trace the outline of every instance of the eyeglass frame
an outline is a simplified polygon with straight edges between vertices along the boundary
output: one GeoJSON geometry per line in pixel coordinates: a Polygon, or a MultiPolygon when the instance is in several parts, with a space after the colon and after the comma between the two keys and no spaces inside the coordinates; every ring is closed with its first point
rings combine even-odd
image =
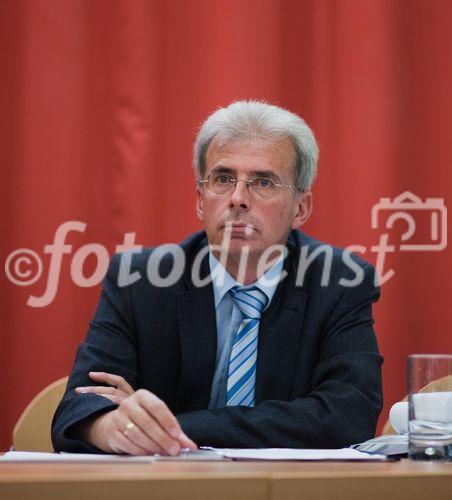
{"type": "MultiPolygon", "coordinates": [[[[285,183],[277,183],[268,177],[261,176],[261,177],[258,176],[252,179],[238,178],[234,178],[231,176],[230,184],[233,186],[232,193],[237,189],[237,184],[239,181],[243,181],[249,190],[253,182],[260,179],[267,179],[272,182],[275,187],[282,187],[295,190],[297,193],[299,190],[297,187],[293,185],[285,183]]],[[[198,185],[204,185],[209,183],[209,178],[213,174],[209,174],[206,178],[197,180],[198,185]]],[[[228,190],[221,194],[217,194],[211,191],[206,187],[209,193],[215,196],[224,196],[230,191],[228,190]]],[[[224,173],[220,173],[220,175],[232,175],[226,172],[224,173]]]]}

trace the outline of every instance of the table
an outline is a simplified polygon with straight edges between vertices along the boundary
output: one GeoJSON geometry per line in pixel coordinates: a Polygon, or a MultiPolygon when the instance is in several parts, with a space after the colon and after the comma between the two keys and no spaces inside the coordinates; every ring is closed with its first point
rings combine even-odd
{"type": "Polygon", "coordinates": [[[28,464],[0,463],[0,500],[143,500],[315,500],[424,500],[430,498],[437,500],[452,500],[452,463],[425,463],[403,460],[398,462],[364,463],[338,462],[161,462],[150,464],[72,464],[66,463],[28,464]]]}

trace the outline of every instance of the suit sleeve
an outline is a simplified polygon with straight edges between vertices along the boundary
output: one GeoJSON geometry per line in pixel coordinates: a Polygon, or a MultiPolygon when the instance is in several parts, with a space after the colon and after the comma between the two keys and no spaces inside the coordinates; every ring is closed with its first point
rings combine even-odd
{"type": "Polygon", "coordinates": [[[351,288],[344,287],[339,300],[325,321],[322,330],[318,361],[313,372],[309,392],[297,395],[290,401],[266,400],[253,408],[243,407],[227,407],[210,410],[201,410],[183,413],[177,416],[182,427],[189,437],[200,445],[220,447],[282,447],[305,448],[340,448],[372,438],[375,432],[377,421],[382,405],[381,374],[382,358],[379,354],[376,339],[373,331],[372,304],[379,298],[379,289],[374,284],[374,270],[369,264],[364,264],[364,279],[359,287],[351,288]]]}
{"type": "Polygon", "coordinates": [[[88,376],[89,371],[105,371],[122,376],[135,388],[137,377],[137,349],[129,286],[119,287],[116,283],[120,261],[120,255],[115,255],[112,259],[109,269],[103,283],[103,288],[99,304],[93,319],[89,324],[89,329],[85,341],[79,346],[74,364],[65,394],[57,409],[52,422],[52,441],[55,451],[80,452],[101,452],[97,448],[84,442],[77,437],[76,428],[78,424],[99,414],[115,409],[118,406],[106,398],[93,394],[77,394],[73,391],[79,386],[96,385],[88,376]]]}

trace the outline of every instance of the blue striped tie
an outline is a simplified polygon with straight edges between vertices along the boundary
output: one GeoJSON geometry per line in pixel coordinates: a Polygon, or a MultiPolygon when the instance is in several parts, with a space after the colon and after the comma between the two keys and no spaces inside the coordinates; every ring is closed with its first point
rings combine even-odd
{"type": "Polygon", "coordinates": [[[259,322],[262,312],[267,304],[268,300],[267,296],[256,287],[247,288],[243,287],[235,286],[229,292],[242,315],[242,321],[236,334],[230,357],[228,373],[227,390],[227,406],[254,406],[255,392],[255,383],[258,337],[258,332],[259,322]]]}

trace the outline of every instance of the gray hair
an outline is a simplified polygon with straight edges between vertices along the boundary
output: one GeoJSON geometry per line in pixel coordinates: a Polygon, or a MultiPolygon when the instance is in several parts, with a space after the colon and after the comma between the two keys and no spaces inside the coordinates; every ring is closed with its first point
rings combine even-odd
{"type": "Polygon", "coordinates": [[[207,150],[213,139],[217,137],[224,143],[234,140],[259,139],[269,140],[286,137],[292,141],[295,152],[294,164],[295,174],[295,187],[300,191],[310,190],[316,174],[318,155],[318,147],[313,132],[301,117],[285,109],[262,101],[250,100],[238,100],[226,107],[219,109],[209,116],[200,128],[194,147],[194,167],[197,178],[201,179],[205,176],[207,150]]]}

